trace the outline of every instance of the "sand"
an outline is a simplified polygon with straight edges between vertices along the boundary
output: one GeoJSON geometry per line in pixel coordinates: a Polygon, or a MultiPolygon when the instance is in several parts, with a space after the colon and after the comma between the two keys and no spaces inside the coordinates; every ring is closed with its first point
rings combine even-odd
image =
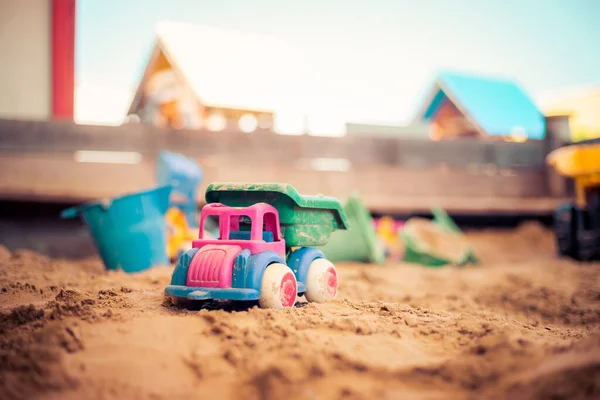
{"type": "Polygon", "coordinates": [[[487,231],[467,234],[482,262],[477,266],[432,269],[394,262],[382,266],[339,264],[340,297],[329,304],[307,304],[302,298],[295,308],[283,311],[261,310],[251,304],[210,303],[198,310],[179,309],[163,297],[163,290],[170,280],[171,267],[160,267],[135,275],[104,271],[99,258],[77,262],[51,259],[25,250],[10,252],[0,246],[0,399],[110,398],[133,399],[215,398],[222,399],[467,399],[471,398],[552,399],[600,398],[600,264],[579,264],[556,258],[552,234],[537,224],[527,224],[512,232],[487,231]]]}

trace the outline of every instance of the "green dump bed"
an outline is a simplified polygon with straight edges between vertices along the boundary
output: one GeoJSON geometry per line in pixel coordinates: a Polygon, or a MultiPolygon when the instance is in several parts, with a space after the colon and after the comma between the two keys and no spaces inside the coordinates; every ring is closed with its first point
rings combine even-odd
{"type": "Polygon", "coordinates": [[[348,224],[346,216],[340,203],[336,198],[323,196],[301,196],[294,187],[288,184],[272,183],[213,183],[208,186],[206,193],[206,203],[220,203],[233,207],[247,207],[257,203],[267,203],[278,209],[282,233],[288,247],[307,247],[318,246],[326,244],[332,232],[339,229],[348,229],[348,224]]]}

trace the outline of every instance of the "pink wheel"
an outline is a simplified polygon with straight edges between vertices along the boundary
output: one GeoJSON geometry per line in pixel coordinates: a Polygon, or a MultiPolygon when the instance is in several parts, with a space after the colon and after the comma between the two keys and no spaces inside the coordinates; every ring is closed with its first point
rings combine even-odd
{"type": "Polygon", "coordinates": [[[313,261],[310,265],[308,270],[305,295],[308,301],[320,303],[332,300],[336,297],[338,285],[337,271],[334,265],[328,260],[320,258],[313,261]]]}
{"type": "Polygon", "coordinates": [[[293,307],[296,301],[297,293],[297,282],[294,273],[287,265],[276,263],[268,266],[263,275],[261,286],[261,292],[259,300],[259,304],[261,308],[274,308],[279,309],[289,307],[293,307]]]}

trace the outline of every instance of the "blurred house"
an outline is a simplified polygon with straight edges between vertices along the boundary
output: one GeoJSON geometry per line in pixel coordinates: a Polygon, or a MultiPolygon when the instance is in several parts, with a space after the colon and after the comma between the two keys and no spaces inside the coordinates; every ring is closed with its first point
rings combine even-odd
{"type": "Polygon", "coordinates": [[[75,4],[75,0],[29,1],[0,0],[0,118],[37,120],[58,119],[73,120],[74,100],[75,4]]]}
{"type": "Polygon", "coordinates": [[[599,85],[573,89],[562,90],[550,94],[542,103],[542,108],[546,115],[550,117],[565,115],[569,115],[569,123],[573,141],[577,141],[596,138],[600,138],[600,87],[599,85]]]}
{"type": "Polygon", "coordinates": [[[300,80],[294,64],[299,64],[293,51],[284,43],[269,37],[203,26],[172,22],[160,22],[157,27],[154,47],[128,112],[128,116],[136,113],[142,123],[179,128],[197,129],[206,128],[211,130],[234,129],[250,132],[259,129],[272,129],[276,107],[293,96],[300,80]]]}
{"type": "Polygon", "coordinates": [[[348,122],[346,125],[346,136],[362,136],[385,137],[412,139],[425,139],[429,137],[430,125],[426,123],[414,122],[407,125],[384,125],[378,124],[356,123],[348,122]]]}
{"type": "Polygon", "coordinates": [[[543,139],[545,135],[545,118],[533,101],[516,83],[507,80],[463,74],[443,73],[438,76],[415,118],[415,122],[431,122],[430,137],[434,140],[468,137],[491,140],[522,141],[543,139]]]}

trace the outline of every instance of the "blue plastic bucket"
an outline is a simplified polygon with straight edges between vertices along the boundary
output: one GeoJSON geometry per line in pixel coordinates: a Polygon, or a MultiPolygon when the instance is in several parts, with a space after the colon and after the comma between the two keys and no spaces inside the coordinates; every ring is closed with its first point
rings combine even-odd
{"type": "Polygon", "coordinates": [[[197,226],[197,193],[198,187],[203,179],[203,171],[195,159],[176,153],[162,150],[159,156],[156,165],[156,181],[158,185],[171,185],[173,189],[170,202],[171,206],[177,207],[183,211],[190,226],[197,226]]]}
{"type": "Polygon", "coordinates": [[[166,251],[166,223],[165,214],[169,206],[169,200],[172,187],[169,185],[123,196],[108,200],[87,203],[64,210],[61,214],[61,218],[73,218],[80,216],[85,220],[106,268],[110,270],[123,270],[128,273],[138,272],[156,265],[168,265],[169,261],[166,251]]]}

